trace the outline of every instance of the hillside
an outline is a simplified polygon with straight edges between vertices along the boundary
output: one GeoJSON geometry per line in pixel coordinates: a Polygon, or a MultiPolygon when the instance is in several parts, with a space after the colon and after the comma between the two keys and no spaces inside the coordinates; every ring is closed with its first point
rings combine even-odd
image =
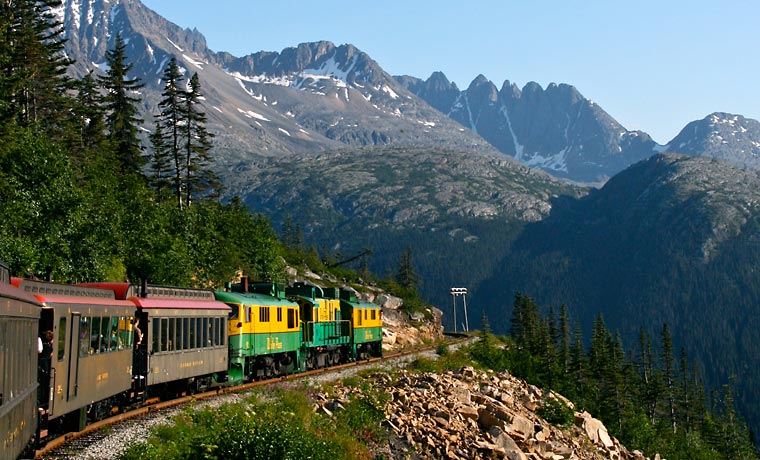
{"type": "Polygon", "coordinates": [[[581,196],[586,190],[565,184],[499,155],[475,157],[468,152],[442,149],[418,149],[386,148],[348,150],[234,165],[235,175],[229,178],[230,191],[244,198],[245,204],[279,222],[290,216],[293,222],[302,226],[305,240],[319,249],[338,252],[348,256],[367,248],[374,250],[370,266],[377,274],[384,274],[396,268],[399,254],[409,245],[413,248],[415,265],[425,279],[421,289],[425,297],[440,305],[448,305],[448,287],[460,283],[474,284],[490,275],[499,259],[495,254],[503,254],[516,233],[525,223],[539,221],[549,214],[553,200],[562,195],[581,196]]]}
{"type": "Polygon", "coordinates": [[[760,258],[760,174],[756,171],[738,169],[718,160],[663,154],[637,164],[612,179],[601,189],[580,200],[556,203],[550,216],[543,221],[528,225],[499,264],[497,272],[478,288],[473,304],[483,305],[490,318],[509,317],[510,309],[491,300],[510,296],[520,291],[537,299],[544,307],[567,305],[572,315],[586,327],[600,311],[611,329],[620,331],[626,343],[636,344],[640,326],[653,337],[665,322],[671,327],[676,350],[682,346],[698,361],[710,388],[726,382],[734,374],[741,402],[755,427],[760,419],[756,407],[756,389],[760,387],[760,350],[757,345],[760,341],[760,276],[754,266],[760,258]]]}

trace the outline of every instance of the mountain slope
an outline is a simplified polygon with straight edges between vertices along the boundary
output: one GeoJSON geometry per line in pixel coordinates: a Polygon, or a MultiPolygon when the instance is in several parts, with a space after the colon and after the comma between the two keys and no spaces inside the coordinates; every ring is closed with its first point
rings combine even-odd
{"type": "Polygon", "coordinates": [[[469,152],[444,149],[412,149],[387,147],[382,149],[374,148],[352,149],[298,157],[295,162],[285,158],[254,163],[242,162],[235,166],[235,173],[229,182],[231,192],[244,198],[246,204],[270,217],[275,222],[283,222],[287,216],[303,227],[304,239],[323,251],[339,252],[345,256],[357,253],[366,247],[375,250],[369,267],[376,273],[384,274],[394,271],[398,262],[398,255],[408,247],[413,248],[415,266],[425,281],[420,288],[424,296],[439,305],[449,304],[448,288],[454,284],[473,285],[489,276],[519,230],[525,223],[538,221],[548,214],[557,196],[580,196],[586,190],[565,184],[544,173],[532,170],[498,154],[476,158],[469,152]]]}
{"type": "MultiPolygon", "coordinates": [[[[556,203],[549,218],[528,226],[516,240],[511,251],[498,265],[497,273],[479,287],[473,303],[488,304],[488,299],[511,297],[517,290],[534,297],[543,305],[566,305],[586,328],[600,311],[612,330],[619,330],[628,346],[636,345],[640,326],[656,338],[664,322],[669,324],[674,340],[674,349],[683,346],[697,361],[711,388],[727,382],[729,375],[735,375],[742,407],[749,408],[745,413],[756,430],[760,421],[756,398],[760,382],[760,273],[756,269],[760,254],[760,172],[738,169],[715,159],[669,154],[662,154],[637,164],[611,179],[603,188],[578,201],[556,203]]],[[[509,317],[511,310],[490,304],[489,317],[509,317]]]]}
{"type": "Polygon", "coordinates": [[[484,138],[502,152],[530,166],[540,168],[557,176],[583,182],[598,182],[603,181],[635,162],[648,157],[659,150],[659,146],[644,132],[628,131],[597,105],[585,98],[573,86],[551,84],[544,90],[535,82],[528,83],[522,90],[506,80],[500,90],[482,75],[478,76],[465,91],[460,91],[438,71],[425,81],[408,77],[397,77],[398,81],[437,109],[484,138]]]}

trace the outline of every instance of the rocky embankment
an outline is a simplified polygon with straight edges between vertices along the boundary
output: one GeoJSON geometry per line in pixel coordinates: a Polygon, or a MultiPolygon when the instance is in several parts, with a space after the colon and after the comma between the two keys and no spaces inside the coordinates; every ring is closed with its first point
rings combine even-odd
{"type": "MultiPolygon", "coordinates": [[[[373,386],[390,395],[390,400],[385,408],[386,422],[393,435],[384,455],[394,459],[457,459],[562,460],[570,459],[589,460],[595,459],[642,460],[646,458],[638,451],[630,452],[609,434],[605,426],[587,413],[575,413],[574,424],[569,427],[554,427],[536,414],[549,398],[555,398],[572,408],[572,403],[553,392],[547,393],[506,373],[478,372],[469,366],[456,371],[443,374],[414,374],[401,370],[397,378],[381,372],[371,375],[373,386]]],[[[362,391],[353,387],[337,386],[333,395],[322,395],[322,401],[315,409],[331,414],[342,407],[340,403],[348,400],[350,394],[362,391]]]]}

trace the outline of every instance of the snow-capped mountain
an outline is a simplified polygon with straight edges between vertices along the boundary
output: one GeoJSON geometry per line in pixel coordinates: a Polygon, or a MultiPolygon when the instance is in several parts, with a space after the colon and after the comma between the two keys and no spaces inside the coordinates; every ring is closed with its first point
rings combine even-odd
{"type": "Polygon", "coordinates": [[[112,47],[116,34],[120,34],[127,45],[127,56],[134,66],[132,76],[139,76],[145,85],[142,96],[147,129],[151,129],[151,115],[157,112],[156,105],[162,88],[161,75],[170,57],[176,57],[187,79],[195,72],[199,74],[211,131],[217,134],[216,142],[220,163],[231,164],[258,156],[274,156],[325,151],[347,146],[372,145],[446,146],[478,151],[495,151],[486,141],[463,128],[410,93],[366,54],[350,45],[336,46],[329,42],[307,43],[278,52],[261,52],[238,58],[224,52],[209,50],[202,34],[196,30],[183,29],[161,17],[137,0],[66,0],[58,13],[64,24],[67,55],[77,61],[72,71],[79,76],[91,70],[105,70],[105,51],[112,47]]]}
{"type": "Polygon", "coordinates": [[[218,165],[230,167],[253,158],[313,153],[346,147],[374,145],[447,147],[481,153],[501,152],[531,167],[539,168],[556,176],[582,182],[602,182],[636,162],[665,150],[727,159],[740,166],[759,167],[760,123],[742,117],[717,113],[687,126],[667,147],[656,144],[645,132],[627,130],[596,104],[582,96],[574,86],[551,84],[545,89],[533,81],[521,89],[506,80],[500,89],[481,74],[462,92],[439,71],[426,80],[406,76],[393,78],[365,53],[351,45],[336,45],[326,41],[303,44],[277,52],[259,52],[241,57],[210,50],[200,31],[180,28],[143,5],[139,0],[66,0],[57,13],[64,24],[68,57],[77,60],[71,71],[78,77],[92,70],[105,71],[105,55],[118,32],[124,39],[134,74],[145,82],[142,111],[149,131],[162,87],[161,75],[170,57],[176,57],[187,78],[195,71],[199,73],[211,130],[216,134],[218,165]]]}
{"type": "Polygon", "coordinates": [[[440,72],[436,72],[426,81],[408,77],[399,77],[398,81],[431,105],[487,140],[498,149],[529,166],[540,168],[554,175],[578,181],[591,182],[603,181],[630,165],[655,153],[661,149],[645,132],[627,130],[596,104],[582,96],[574,86],[550,84],[545,90],[535,82],[528,83],[522,90],[506,80],[500,90],[482,75],[476,77],[466,90],[461,91],[440,72]]]}
{"type": "Polygon", "coordinates": [[[693,156],[707,156],[727,161],[739,167],[756,169],[760,167],[760,122],[737,115],[716,112],[700,120],[694,121],[686,125],[681,131],[666,147],[668,151],[686,154],[693,156]]]}

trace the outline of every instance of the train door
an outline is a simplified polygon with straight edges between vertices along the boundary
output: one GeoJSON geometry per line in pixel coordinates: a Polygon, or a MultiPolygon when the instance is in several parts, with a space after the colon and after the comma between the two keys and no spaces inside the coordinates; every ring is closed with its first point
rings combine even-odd
{"type": "Polygon", "coordinates": [[[52,376],[51,373],[53,356],[55,344],[53,329],[54,331],[55,312],[53,308],[46,307],[41,310],[38,333],[42,344],[42,350],[38,355],[38,380],[39,384],[38,391],[38,406],[48,410],[51,397],[51,380],[52,376]]]}
{"type": "MultiPolygon", "coordinates": [[[[80,345],[81,313],[72,311],[71,315],[69,340],[68,341],[68,368],[66,386],[67,401],[76,398],[78,390],[78,377],[80,353],[80,345]]],[[[85,346],[89,346],[89,335],[84,338],[85,346]]]]}

